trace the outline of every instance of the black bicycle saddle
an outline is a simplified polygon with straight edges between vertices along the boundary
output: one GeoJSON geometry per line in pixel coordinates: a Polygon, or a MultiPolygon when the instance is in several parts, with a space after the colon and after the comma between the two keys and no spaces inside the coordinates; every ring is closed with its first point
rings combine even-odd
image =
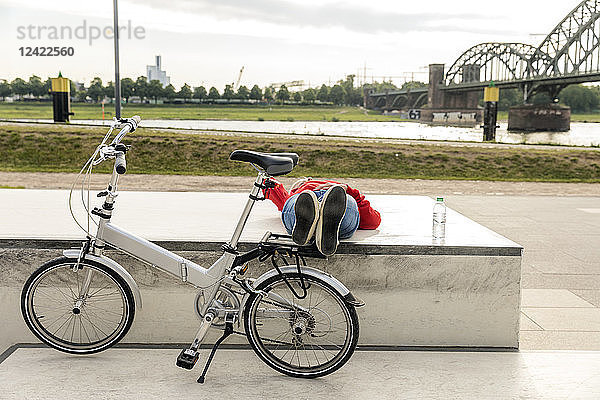
{"type": "Polygon", "coordinates": [[[235,150],[230,155],[230,160],[248,162],[256,165],[265,171],[269,176],[278,176],[287,174],[296,166],[299,160],[299,156],[295,153],[263,153],[246,150],[235,150]]]}

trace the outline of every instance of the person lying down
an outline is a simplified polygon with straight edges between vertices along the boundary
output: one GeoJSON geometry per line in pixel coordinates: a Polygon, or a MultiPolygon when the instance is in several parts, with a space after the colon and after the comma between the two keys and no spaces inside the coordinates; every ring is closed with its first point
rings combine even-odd
{"type": "Polygon", "coordinates": [[[280,182],[274,180],[276,187],[263,189],[264,196],[276,205],[281,214],[283,224],[295,243],[301,246],[307,245],[314,238],[317,248],[323,255],[330,256],[336,252],[340,239],[346,239],[351,237],[357,229],[374,230],[381,224],[381,216],[379,212],[371,207],[370,202],[357,190],[344,183],[328,180],[314,180],[310,178],[304,178],[295,182],[288,192],[280,182]]]}

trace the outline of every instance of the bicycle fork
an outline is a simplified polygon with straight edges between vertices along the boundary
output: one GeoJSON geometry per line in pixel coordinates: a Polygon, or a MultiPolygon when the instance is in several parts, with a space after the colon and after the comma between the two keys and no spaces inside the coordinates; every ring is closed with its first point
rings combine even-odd
{"type": "MultiPolygon", "coordinates": [[[[91,268],[86,271],[85,277],[82,284],[78,294],[78,297],[73,306],[73,314],[79,314],[89,294],[90,284],[91,286],[92,276],[93,272],[91,268]]],[[[78,269],[73,269],[77,272],[78,272],[78,269]]]]}

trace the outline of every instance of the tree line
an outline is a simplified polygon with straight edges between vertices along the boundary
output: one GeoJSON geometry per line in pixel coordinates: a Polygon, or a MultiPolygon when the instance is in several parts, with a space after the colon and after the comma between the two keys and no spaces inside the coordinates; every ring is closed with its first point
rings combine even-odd
{"type": "MultiPolygon", "coordinates": [[[[350,75],[330,86],[324,84],[317,88],[312,88],[296,91],[292,91],[283,85],[278,88],[268,87],[261,88],[258,84],[249,88],[242,84],[236,91],[232,85],[226,85],[221,92],[214,86],[207,89],[203,86],[192,87],[186,83],[177,90],[171,83],[165,87],[157,80],[148,81],[145,76],[141,76],[134,80],[130,78],[121,78],[121,96],[125,102],[129,102],[132,97],[136,97],[143,102],[163,100],[169,101],[180,100],[187,103],[193,99],[203,102],[209,102],[217,100],[228,100],[276,102],[284,103],[292,101],[298,103],[325,103],[353,105],[363,104],[363,88],[354,88],[354,75],[350,75]]],[[[27,96],[40,99],[48,95],[51,88],[51,78],[44,81],[39,77],[34,75],[27,80],[17,78],[12,81],[0,80],[0,98],[4,99],[10,96],[17,96],[20,100],[27,96]]],[[[104,85],[100,77],[96,77],[87,85],[77,85],[71,80],[70,94],[75,101],[86,101],[99,102],[105,99],[114,99],[114,83],[110,81],[104,85]]]]}
{"type": "MultiPolygon", "coordinates": [[[[354,75],[350,75],[331,86],[324,84],[317,88],[310,88],[292,92],[284,85],[278,88],[253,86],[249,88],[243,85],[235,90],[232,85],[226,85],[221,92],[214,86],[207,89],[203,86],[192,87],[186,83],[177,90],[173,85],[162,86],[156,79],[148,82],[145,76],[141,76],[134,80],[126,77],[121,80],[121,90],[124,101],[129,102],[130,98],[136,96],[141,102],[163,100],[172,101],[179,99],[185,102],[193,100],[207,102],[219,100],[232,100],[266,102],[324,103],[331,104],[361,105],[363,100],[363,89],[370,88],[378,91],[424,87],[428,86],[422,82],[406,82],[399,88],[391,82],[376,82],[354,87],[354,75]]],[[[572,111],[577,113],[598,111],[600,104],[600,86],[571,85],[561,91],[559,97],[560,103],[571,107],[572,111]]],[[[6,97],[15,96],[21,99],[27,96],[42,98],[48,95],[51,88],[50,77],[44,81],[34,74],[27,80],[17,78],[12,81],[0,80],[0,97],[3,101],[6,97]]],[[[114,83],[110,81],[105,85],[100,78],[96,77],[87,85],[78,86],[71,80],[70,94],[75,101],[88,101],[99,102],[106,98],[114,100],[114,83]]],[[[511,106],[523,104],[523,93],[518,89],[502,89],[500,94],[499,109],[506,112],[511,106]]],[[[532,102],[540,104],[553,102],[548,95],[542,93],[533,97],[532,102]]]]}
{"type": "MultiPolygon", "coordinates": [[[[570,85],[561,91],[558,98],[559,103],[571,107],[572,112],[578,113],[595,112],[599,110],[600,104],[600,86],[570,85]]],[[[523,92],[518,89],[501,89],[499,98],[498,109],[502,111],[506,111],[512,106],[523,104],[523,92]]],[[[530,102],[534,104],[545,104],[555,102],[547,93],[540,93],[533,96],[530,102]]]]}

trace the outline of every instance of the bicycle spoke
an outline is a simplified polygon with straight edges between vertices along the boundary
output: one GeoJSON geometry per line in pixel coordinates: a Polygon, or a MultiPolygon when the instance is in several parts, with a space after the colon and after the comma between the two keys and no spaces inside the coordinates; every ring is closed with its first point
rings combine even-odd
{"type": "Polygon", "coordinates": [[[69,303],[75,299],[76,298],[71,299],[67,299],[67,301],[59,297],[59,298],[54,297],[49,294],[45,292],[40,292],[36,294],[40,294],[45,296],[49,299],[58,302],[62,302],[69,303]]]}
{"type": "Polygon", "coordinates": [[[328,351],[331,352],[331,350],[326,349],[322,346],[318,344],[314,344],[313,346],[315,346],[320,349],[323,354],[325,357],[327,361],[329,361],[329,357],[328,357],[326,352],[324,351],[328,351]]]}
{"type": "MultiPolygon", "coordinates": [[[[95,330],[99,330],[104,336],[108,336],[99,326],[95,324],[91,321],[90,316],[91,315],[93,316],[93,314],[87,310],[82,310],[82,313],[86,312],[86,317],[88,321],[94,329],[95,330]]],[[[93,317],[95,318],[97,318],[98,317],[93,317]]]]}
{"type": "Polygon", "coordinates": [[[93,318],[98,320],[106,325],[105,327],[107,326],[109,327],[114,324],[114,321],[101,317],[94,311],[87,307],[85,307],[85,309],[89,316],[93,317],[93,318]]]}
{"type": "Polygon", "coordinates": [[[100,335],[99,335],[97,330],[96,329],[95,324],[90,320],[85,311],[82,311],[82,314],[84,317],[88,322],[90,326],[93,330],[95,334],[97,339],[100,339],[100,335]]]}
{"type": "Polygon", "coordinates": [[[46,326],[46,329],[49,329],[50,327],[51,326],[60,320],[62,317],[72,313],[72,311],[70,310],[64,312],[55,319],[50,323],[46,326]]]}
{"type": "Polygon", "coordinates": [[[97,295],[88,295],[87,299],[91,298],[96,299],[109,298],[111,297],[120,298],[120,293],[119,291],[115,291],[115,292],[107,294],[97,295]]]}
{"type": "Polygon", "coordinates": [[[83,322],[83,315],[81,319],[80,317],[80,325],[84,332],[87,338],[88,343],[91,343],[91,340],[83,322]]]}
{"type": "Polygon", "coordinates": [[[68,319],[67,319],[63,322],[64,323],[60,325],[59,328],[57,328],[54,332],[55,336],[61,328],[68,322],[71,320],[73,314],[71,314],[68,319]]]}
{"type": "Polygon", "coordinates": [[[105,286],[98,289],[94,292],[90,294],[88,294],[88,297],[92,297],[101,291],[107,289],[110,285],[112,283],[108,282],[105,286]]]}
{"type": "MultiPolygon", "coordinates": [[[[272,341],[279,341],[279,339],[283,336],[285,337],[288,332],[289,334],[289,330],[285,330],[272,341]]],[[[279,348],[284,342],[277,342],[277,345],[275,349],[273,350],[274,352],[278,350],[279,348]]]]}
{"type": "Polygon", "coordinates": [[[101,311],[105,313],[110,314],[121,316],[123,314],[121,313],[110,310],[105,309],[91,304],[86,304],[86,307],[95,309],[96,310],[101,311]]]}
{"type": "Polygon", "coordinates": [[[74,317],[73,324],[71,332],[71,336],[70,341],[73,342],[73,338],[75,330],[75,319],[77,319],[77,317],[74,317]]]}
{"type": "Polygon", "coordinates": [[[54,306],[42,305],[34,304],[34,308],[42,308],[50,310],[62,310],[66,307],[62,306],[54,306]]]}
{"type": "Polygon", "coordinates": [[[311,350],[313,351],[315,358],[315,359],[317,362],[317,364],[320,364],[320,362],[317,356],[317,354],[314,348],[315,347],[311,345],[311,350]]]}
{"type": "Polygon", "coordinates": [[[302,346],[307,362],[309,369],[311,366],[310,361],[308,355],[308,351],[307,351],[305,346],[303,342],[302,346]]]}

